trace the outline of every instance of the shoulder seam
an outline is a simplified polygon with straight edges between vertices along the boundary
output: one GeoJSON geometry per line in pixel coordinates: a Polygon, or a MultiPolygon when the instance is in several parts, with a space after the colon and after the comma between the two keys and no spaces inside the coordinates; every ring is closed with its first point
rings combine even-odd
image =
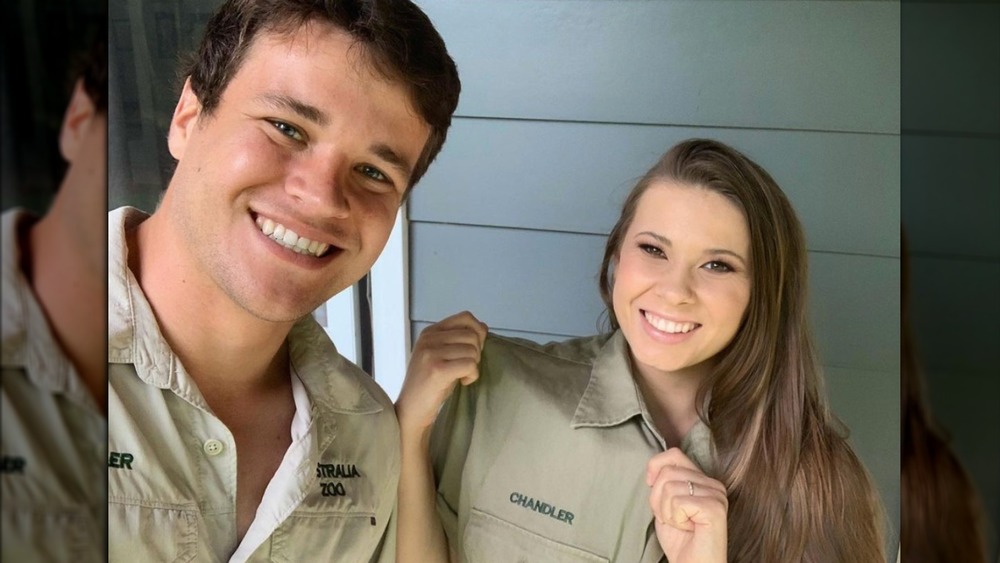
{"type": "MultiPolygon", "coordinates": [[[[554,359],[582,366],[593,366],[593,361],[586,362],[572,359],[550,353],[535,347],[527,345],[511,338],[491,333],[492,337],[502,340],[507,343],[527,351],[554,359]]],[[[536,346],[543,346],[539,344],[536,346]]]]}

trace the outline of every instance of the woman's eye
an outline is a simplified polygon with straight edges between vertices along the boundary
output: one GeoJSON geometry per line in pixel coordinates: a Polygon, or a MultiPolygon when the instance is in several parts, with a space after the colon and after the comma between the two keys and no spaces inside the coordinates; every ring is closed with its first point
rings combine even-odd
{"type": "Polygon", "coordinates": [[[639,244],[640,250],[645,253],[650,255],[660,257],[664,256],[664,255],[661,249],[653,245],[647,244],[639,244]]]}
{"type": "Polygon", "coordinates": [[[305,139],[303,134],[295,127],[287,123],[276,120],[270,120],[271,125],[285,136],[293,140],[300,142],[304,142],[305,139]]]}
{"type": "Polygon", "coordinates": [[[723,273],[724,272],[730,272],[735,271],[730,265],[723,261],[711,261],[704,265],[704,268],[710,271],[715,272],[723,273]]]}

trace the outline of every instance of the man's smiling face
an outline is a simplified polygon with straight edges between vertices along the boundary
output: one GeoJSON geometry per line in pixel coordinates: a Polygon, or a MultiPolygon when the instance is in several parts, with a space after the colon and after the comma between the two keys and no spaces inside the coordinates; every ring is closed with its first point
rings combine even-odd
{"type": "Polygon", "coordinates": [[[293,34],[261,33],[250,47],[243,62],[209,115],[186,83],[171,124],[168,147],[179,163],[161,206],[182,244],[185,264],[191,264],[198,281],[207,282],[257,318],[281,323],[298,319],[366,274],[384,247],[413,168],[429,136],[430,127],[416,113],[404,86],[388,81],[372,69],[364,50],[346,33],[327,24],[308,23],[293,34]]]}

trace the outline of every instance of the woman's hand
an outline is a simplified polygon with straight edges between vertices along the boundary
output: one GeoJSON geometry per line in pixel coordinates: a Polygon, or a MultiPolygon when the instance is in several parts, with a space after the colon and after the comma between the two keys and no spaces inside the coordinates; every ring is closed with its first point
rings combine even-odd
{"type": "Polygon", "coordinates": [[[671,448],[650,459],[647,465],[646,482],[651,488],[649,500],[654,516],[656,535],[669,563],[725,563],[727,556],[727,520],[728,502],[724,485],[706,475],[678,448],[671,448]]]}
{"type": "Polygon", "coordinates": [[[454,388],[456,380],[467,386],[479,378],[478,364],[488,327],[466,311],[449,317],[423,330],[417,341],[412,354],[404,383],[396,403],[396,410],[402,431],[424,433],[433,425],[439,410],[454,388]]]}
{"type": "Polygon", "coordinates": [[[467,311],[447,318],[427,328],[420,334],[413,351],[403,386],[395,405],[401,433],[401,463],[397,505],[397,530],[396,563],[421,562],[447,562],[454,551],[450,547],[436,507],[436,485],[428,452],[431,429],[441,407],[459,380],[464,386],[474,382],[479,377],[478,364],[488,328],[467,311]]]}

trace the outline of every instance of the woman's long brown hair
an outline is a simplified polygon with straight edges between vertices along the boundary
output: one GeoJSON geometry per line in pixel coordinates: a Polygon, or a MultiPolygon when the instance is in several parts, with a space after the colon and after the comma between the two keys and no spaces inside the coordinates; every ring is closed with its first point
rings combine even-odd
{"type": "Polygon", "coordinates": [[[698,414],[711,430],[717,456],[716,477],[728,489],[728,561],[733,562],[884,562],[884,512],[871,478],[847,442],[843,425],[829,412],[807,321],[807,258],[803,230],[787,198],[767,172],[734,149],[714,140],[692,139],[673,146],[639,182],[626,199],[621,216],[609,236],[600,273],[600,289],[613,330],[619,327],[612,307],[613,267],[643,192],[659,180],[671,180],[723,194],[743,211],[750,235],[751,291],[745,318],[733,341],[718,356],[716,366],[697,394],[698,414]]]}
{"type": "Polygon", "coordinates": [[[903,236],[901,254],[902,271],[901,296],[901,399],[902,421],[901,489],[901,537],[902,561],[909,563],[936,563],[943,562],[986,563],[986,552],[983,515],[978,496],[970,478],[952,451],[944,433],[938,426],[925,400],[917,352],[914,344],[910,316],[910,276],[906,241],[903,236]]]}

